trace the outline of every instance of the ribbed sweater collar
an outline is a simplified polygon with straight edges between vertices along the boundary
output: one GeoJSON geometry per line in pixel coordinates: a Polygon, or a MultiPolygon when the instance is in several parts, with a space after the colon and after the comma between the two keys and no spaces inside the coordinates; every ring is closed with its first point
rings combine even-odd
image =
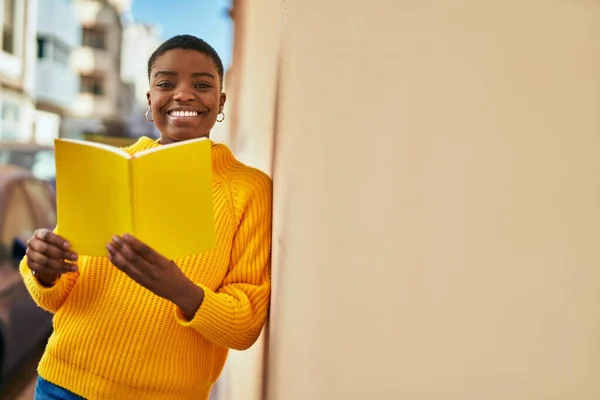
{"type": "MultiPolygon", "coordinates": [[[[210,138],[212,153],[211,151],[213,171],[220,172],[235,160],[232,152],[226,145],[213,142],[210,138]]],[[[127,151],[132,154],[145,150],[161,146],[158,140],[153,139],[146,136],[141,136],[134,144],[127,148],[127,151]]]]}

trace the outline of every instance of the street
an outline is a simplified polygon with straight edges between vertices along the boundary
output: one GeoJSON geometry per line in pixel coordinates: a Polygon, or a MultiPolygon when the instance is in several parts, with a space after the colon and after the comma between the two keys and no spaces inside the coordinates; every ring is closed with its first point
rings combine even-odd
{"type": "Polygon", "coordinates": [[[5,382],[0,383],[0,400],[32,400],[35,386],[36,372],[37,365],[44,349],[44,344],[40,344],[32,353],[17,372],[7,377],[5,382]]]}

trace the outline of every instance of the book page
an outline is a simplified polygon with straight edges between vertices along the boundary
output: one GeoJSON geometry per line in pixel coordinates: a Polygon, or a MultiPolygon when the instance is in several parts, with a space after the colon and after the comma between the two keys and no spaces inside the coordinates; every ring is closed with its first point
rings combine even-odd
{"type": "Polygon", "coordinates": [[[173,147],[188,146],[198,142],[210,141],[206,136],[201,138],[192,139],[168,144],[150,148],[137,153],[131,157],[138,158],[157,152],[165,151],[175,148],[173,147]]]}
{"type": "Polygon", "coordinates": [[[144,242],[167,258],[174,259],[199,253],[213,248],[215,241],[212,184],[211,141],[188,141],[183,145],[166,146],[160,151],[153,152],[132,160],[132,173],[134,228],[134,233],[138,239],[144,242]]]}
{"type": "Polygon", "coordinates": [[[60,143],[75,144],[80,146],[91,147],[101,150],[108,151],[125,158],[131,158],[132,156],[124,150],[111,145],[95,142],[82,140],[58,138],[54,140],[55,144],[60,143]]]}

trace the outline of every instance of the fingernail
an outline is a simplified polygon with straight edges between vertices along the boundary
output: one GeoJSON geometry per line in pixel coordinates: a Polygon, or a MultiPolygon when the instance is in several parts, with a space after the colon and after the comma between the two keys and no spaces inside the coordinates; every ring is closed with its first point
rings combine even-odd
{"type": "Polygon", "coordinates": [[[132,235],[128,234],[127,232],[124,236],[123,234],[123,239],[128,240],[132,238],[132,235]]]}
{"type": "Polygon", "coordinates": [[[113,241],[116,243],[120,243],[121,239],[119,236],[116,235],[112,237],[113,241]]]}
{"type": "Polygon", "coordinates": [[[74,253],[70,253],[69,255],[69,259],[73,261],[76,261],[78,259],[78,255],[74,253]]]}
{"type": "Polygon", "coordinates": [[[106,246],[107,250],[111,253],[114,251],[114,247],[112,243],[108,243],[106,246]]]}
{"type": "Polygon", "coordinates": [[[70,243],[68,242],[64,242],[63,244],[63,248],[66,249],[68,249],[70,247],[70,243]]]}
{"type": "Polygon", "coordinates": [[[76,265],[72,265],[74,266],[71,266],[70,271],[73,272],[77,272],[78,268],[76,265]]]}

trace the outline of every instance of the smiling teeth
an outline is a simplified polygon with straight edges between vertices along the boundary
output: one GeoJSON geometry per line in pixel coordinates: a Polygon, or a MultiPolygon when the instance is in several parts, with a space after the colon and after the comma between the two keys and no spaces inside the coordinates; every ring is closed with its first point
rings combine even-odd
{"type": "Polygon", "coordinates": [[[172,116],[177,117],[188,117],[197,116],[198,114],[197,112],[193,111],[173,111],[169,114],[172,116]]]}

